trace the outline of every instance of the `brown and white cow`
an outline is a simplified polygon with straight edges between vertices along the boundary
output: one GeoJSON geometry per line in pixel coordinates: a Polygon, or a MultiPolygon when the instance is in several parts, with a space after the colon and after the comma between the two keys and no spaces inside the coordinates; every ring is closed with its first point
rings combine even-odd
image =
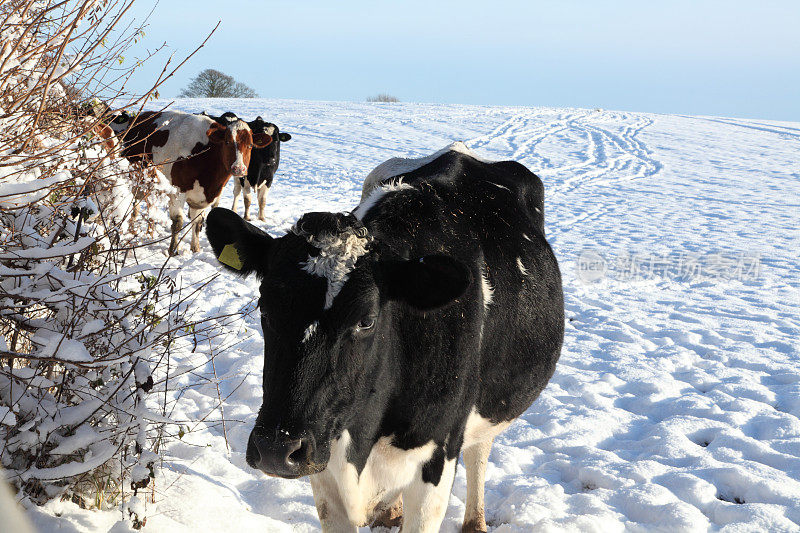
{"type": "Polygon", "coordinates": [[[178,234],[184,223],[183,207],[186,202],[189,206],[189,214],[193,227],[190,249],[194,252],[200,251],[199,234],[202,226],[203,212],[207,207],[217,205],[225,185],[232,176],[246,176],[252,148],[262,148],[273,140],[265,132],[253,135],[246,122],[240,120],[224,125],[207,116],[171,111],[140,113],[122,135],[123,149],[121,154],[131,161],[159,166],[175,188],[170,196],[169,211],[172,222],[172,237],[169,249],[171,255],[177,254],[178,234]]]}

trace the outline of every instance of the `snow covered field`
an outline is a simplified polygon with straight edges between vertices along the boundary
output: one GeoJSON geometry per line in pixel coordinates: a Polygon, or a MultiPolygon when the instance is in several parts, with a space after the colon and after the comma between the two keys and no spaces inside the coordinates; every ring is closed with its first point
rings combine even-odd
{"type": "MultiPolygon", "coordinates": [[[[374,104],[257,100],[180,100],[172,109],[218,113],[231,109],[249,120],[260,114],[294,136],[282,146],[281,166],[268,199],[268,232],[282,235],[303,212],[349,210],[359,202],[361,181],[372,168],[392,156],[420,157],[461,139],[481,157],[518,160],[540,176],[546,187],[546,229],[562,268],[568,320],[563,352],[554,378],[536,403],[494,443],[486,481],[487,522],[496,533],[539,531],[800,531],[800,339],[800,124],[591,110],[408,104],[374,104]]],[[[176,265],[185,284],[197,284],[217,275],[196,301],[199,316],[249,310],[246,319],[226,324],[224,336],[200,344],[179,363],[201,367],[180,379],[182,385],[194,385],[177,400],[172,417],[189,429],[183,439],[170,445],[155,487],[157,504],[149,505],[147,531],[316,531],[319,526],[308,481],[269,478],[245,465],[245,446],[261,400],[262,343],[255,304],[258,283],[221,273],[204,237],[204,252],[190,256],[186,239],[176,265]],[[228,452],[217,398],[223,398],[228,452]],[[214,367],[205,361],[215,353],[214,367]]],[[[32,516],[43,531],[107,531],[121,517],[118,512],[91,513],[70,503],[54,502],[32,516]]],[[[466,485],[463,467],[459,466],[443,531],[458,532],[463,514],[466,485]]],[[[166,244],[153,246],[153,264],[163,261],[166,244]]],[[[228,185],[221,205],[231,207],[233,185],[228,185]]]]}

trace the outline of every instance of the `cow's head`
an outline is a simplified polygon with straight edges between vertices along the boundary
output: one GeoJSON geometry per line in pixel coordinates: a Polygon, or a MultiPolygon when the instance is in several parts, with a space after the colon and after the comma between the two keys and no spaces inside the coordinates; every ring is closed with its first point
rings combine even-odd
{"type": "Polygon", "coordinates": [[[443,307],[462,295],[472,281],[468,267],[453,258],[437,255],[402,259],[381,251],[380,241],[371,237],[363,224],[351,214],[308,213],[299,220],[291,232],[274,239],[227,209],[215,208],[207,217],[207,235],[217,257],[226,268],[244,276],[254,272],[261,280],[259,305],[265,344],[263,402],[247,445],[247,463],[271,475],[290,478],[322,472],[329,459],[331,442],[340,437],[345,429],[352,431],[355,418],[367,410],[379,411],[387,393],[387,345],[397,341],[394,322],[401,313],[419,313],[443,307]]]}
{"type": "Polygon", "coordinates": [[[274,139],[281,142],[288,142],[292,137],[289,133],[280,132],[278,126],[273,123],[265,121],[260,115],[254,120],[248,123],[249,126],[254,133],[259,132],[264,132],[269,135],[274,139]]]}
{"type": "Polygon", "coordinates": [[[253,133],[246,122],[237,119],[225,125],[218,122],[213,122],[206,132],[210,142],[219,146],[221,151],[221,159],[225,169],[229,169],[232,175],[237,177],[246,176],[252,148],[262,148],[272,143],[272,137],[264,132],[253,133]]]}

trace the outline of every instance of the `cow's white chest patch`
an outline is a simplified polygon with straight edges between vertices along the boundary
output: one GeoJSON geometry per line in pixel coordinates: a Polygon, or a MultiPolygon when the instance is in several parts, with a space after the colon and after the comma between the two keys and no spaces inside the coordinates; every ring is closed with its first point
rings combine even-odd
{"type": "Polygon", "coordinates": [[[319,481],[328,478],[328,482],[334,482],[350,519],[354,523],[366,525],[368,519],[377,505],[395,497],[398,492],[410,485],[422,466],[432,458],[436,446],[433,440],[420,447],[408,450],[403,450],[392,446],[390,437],[383,437],[373,446],[365,466],[360,475],[353,464],[347,462],[346,456],[351,440],[349,433],[345,431],[342,436],[332,444],[330,458],[326,471],[329,476],[322,476],[319,481]]]}
{"type": "Polygon", "coordinates": [[[320,250],[318,256],[309,256],[307,261],[301,263],[302,269],[311,274],[326,278],[328,283],[324,308],[329,309],[332,305],[334,299],[339,293],[349,277],[358,259],[368,252],[369,238],[366,233],[348,232],[343,234],[324,234],[308,237],[308,242],[320,250]]]}

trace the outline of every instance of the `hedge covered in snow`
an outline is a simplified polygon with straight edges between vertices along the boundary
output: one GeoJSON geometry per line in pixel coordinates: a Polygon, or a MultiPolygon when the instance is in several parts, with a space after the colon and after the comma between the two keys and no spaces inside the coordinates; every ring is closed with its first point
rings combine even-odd
{"type": "MultiPolygon", "coordinates": [[[[152,479],[167,423],[164,392],[169,382],[169,348],[179,336],[195,333],[193,326],[180,319],[181,296],[167,270],[140,266],[137,257],[154,237],[154,220],[163,219],[166,186],[160,173],[133,167],[117,155],[115,146],[98,135],[109,110],[95,99],[98,87],[108,88],[109,62],[136,39],[136,31],[121,36],[113,31],[131,2],[104,1],[56,2],[11,1],[0,4],[0,229],[0,462],[23,504],[39,504],[56,497],[69,498],[83,506],[105,508],[121,505],[136,528],[145,523],[141,498],[136,496],[152,479]]],[[[124,95],[121,89],[111,95],[119,100],[124,95]]]]}

